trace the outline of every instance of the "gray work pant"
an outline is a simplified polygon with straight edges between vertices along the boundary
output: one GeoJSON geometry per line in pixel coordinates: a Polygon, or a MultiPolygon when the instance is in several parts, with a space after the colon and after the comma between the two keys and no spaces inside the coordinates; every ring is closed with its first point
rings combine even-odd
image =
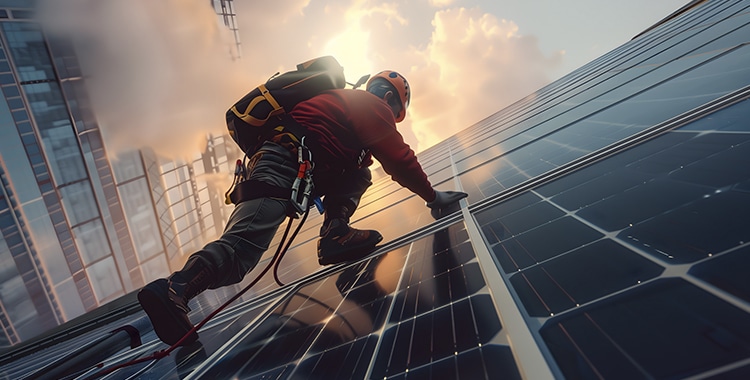
{"type": "MultiPolygon", "coordinates": [[[[200,256],[208,261],[210,266],[214,268],[215,280],[209,288],[216,288],[241,282],[248,272],[255,267],[263,254],[268,248],[279,226],[285,219],[290,205],[288,200],[269,198],[259,198],[240,202],[235,207],[220,238],[205,245],[203,249],[193,254],[200,256]]],[[[291,188],[299,166],[295,157],[286,149],[274,143],[266,143],[251,158],[249,178],[284,188],[291,188]]]]}
{"type": "MultiPolygon", "coordinates": [[[[207,244],[203,249],[193,254],[200,256],[214,269],[215,279],[209,288],[216,288],[241,282],[245,275],[256,266],[263,254],[268,248],[281,223],[285,220],[290,204],[288,200],[275,199],[266,197],[244,201],[236,205],[220,238],[207,244]]],[[[320,196],[325,195],[326,217],[342,217],[348,220],[358,205],[359,200],[371,183],[370,171],[366,168],[360,168],[330,172],[314,173],[313,177],[316,181],[316,195],[320,196]]],[[[297,174],[299,165],[295,156],[285,148],[267,141],[251,159],[249,178],[284,188],[290,188],[297,174]]]]}

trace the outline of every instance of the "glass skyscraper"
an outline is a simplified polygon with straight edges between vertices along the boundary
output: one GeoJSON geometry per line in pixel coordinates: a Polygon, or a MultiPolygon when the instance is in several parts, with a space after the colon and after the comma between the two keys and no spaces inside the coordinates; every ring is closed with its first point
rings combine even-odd
{"type": "Polygon", "coordinates": [[[94,309],[100,304],[124,295],[125,289],[140,286],[143,282],[118,197],[98,126],[92,114],[72,47],[64,41],[48,41],[39,25],[30,20],[31,11],[12,8],[13,2],[2,2],[10,9],[0,9],[0,30],[2,50],[0,81],[4,100],[0,104],[2,138],[0,142],[3,165],[3,203],[0,209],[3,244],[0,244],[0,256],[3,262],[2,285],[3,339],[6,345],[16,343],[69,318],[94,309]]]}
{"type": "MultiPolygon", "coordinates": [[[[11,378],[85,377],[139,359],[143,361],[107,373],[107,378],[378,379],[454,379],[749,378],[750,369],[750,181],[750,2],[737,0],[694,1],[621,46],[420,154],[420,160],[437,188],[465,190],[470,196],[444,215],[431,215],[424,202],[379,172],[355,216],[355,227],[381,230],[386,242],[371,256],[358,262],[321,268],[314,255],[320,218],[314,210],[277,269],[278,284],[270,273],[232,305],[202,326],[198,342],[157,359],[150,355],[168,348],[156,338],[147,319],[136,302],[47,338],[1,355],[2,375],[11,378]]],[[[231,292],[208,290],[191,303],[191,319],[198,324],[231,292]]],[[[275,245],[245,279],[245,286],[271,264],[275,245]]]]}
{"type": "Polygon", "coordinates": [[[0,148],[2,187],[0,200],[0,347],[9,347],[129,294],[150,281],[180,267],[187,256],[207,239],[215,236],[226,218],[222,195],[209,186],[203,174],[232,171],[238,149],[226,143],[225,136],[207,136],[206,149],[188,162],[167,160],[146,149],[119,154],[116,160],[110,160],[88,98],[82,73],[72,43],[45,34],[43,28],[33,19],[34,13],[28,1],[0,0],[0,148]]]}
{"type": "Polygon", "coordinates": [[[224,203],[224,195],[206,181],[206,175],[220,173],[227,175],[234,169],[234,157],[239,156],[239,150],[228,136],[209,136],[204,152],[195,154],[189,162],[161,158],[151,150],[146,148],[119,154],[112,164],[116,183],[135,248],[140,270],[148,283],[182,267],[187,255],[202,247],[206,239],[218,236],[230,211],[224,203]]]}

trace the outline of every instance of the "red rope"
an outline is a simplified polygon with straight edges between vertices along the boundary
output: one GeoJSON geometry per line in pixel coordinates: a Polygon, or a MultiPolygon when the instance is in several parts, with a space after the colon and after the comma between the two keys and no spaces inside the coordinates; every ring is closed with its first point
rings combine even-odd
{"type": "MultiPolygon", "coordinates": [[[[283,286],[283,284],[279,281],[277,273],[279,264],[294,238],[299,231],[309,212],[306,212],[292,237],[287,243],[283,250],[281,249],[291,227],[292,222],[291,217],[276,252],[271,261],[257,277],[248,285],[197,324],[190,330],[179,340],[167,349],[154,352],[153,354],[140,358],[131,360],[102,370],[85,379],[94,379],[111,373],[119,369],[145,362],[152,360],[159,360],[167,356],[176,349],[192,334],[196,332],[215,316],[229,305],[240,297],[251,288],[258,283],[261,278],[273,267],[275,268],[274,277],[278,285],[283,286]]],[[[95,367],[103,368],[104,364],[99,362],[95,367]]]]}
{"type": "MultiPolygon", "coordinates": [[[[273,272],[276,283],[282,288],[285,284],[280,281],[278,274],[278,269],[282,260],[284,256],[288,251],[289,247],[300,230],[306,219],[309,213],[309,207],[304,214],[301,220],[291,238],[287,241],[286,245],[283,250],[279,253],[279,257],[275,261],[274,272],[273,272]]],[[[279,244],[284,241],[287,234],[291,226],[291,218],[281,242],[279,244]]]]}

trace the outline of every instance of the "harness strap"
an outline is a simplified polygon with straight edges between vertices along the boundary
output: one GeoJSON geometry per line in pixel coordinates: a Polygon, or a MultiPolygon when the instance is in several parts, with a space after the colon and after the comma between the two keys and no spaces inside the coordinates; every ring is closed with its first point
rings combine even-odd
{"type": "Polygon", "coordinates": [[[235,105],[230,109],[238,118],[251,125],[257,127],[263,126],[272,116],[278,115],[284,113],[284,109],[271,94],[264,84],[262,84],[257,87],[260,91],[260,95],[255,97],[248,105],[244,112],[240,112],[235,105]],[[251,115],[251,113],[257,105],[264,101],[268,102],[272,109],[264,119],[257,118],[251,115]]]}
{"type": "Polygon", "coordinates": [[[255,180],[248,180],[237,183],[233,191],[229,194],[229,198],[233,204],[238,204],[245,201],[260,198],[267,197],[285,200],[289,200],[292,192],[291,188],[280,187],[268,184],[268,183],[255,180]]]}
{"type": "MultiPolygon", "coordinates": [[[[280,187],[256,180],[246,179],[248,174],[245,167],[244,159],[237,162],[233,184],[225,194],[225,204],[236,204],[246,201],[261,198],[271,198],[291,201],[288,216],[296,218],[308,209],[308,202],[313,196],[312,192],[313,184],[311,173],[313,169],[312,152],[319,145],[312,141],[308,142],[305,136],[305,129],[289,115],[278,116],[279,126],[270,131],[269,135],[264,137],[263,141],[273,141],[280,145],[296,151],[299,168],[291,188],[280,187]],[[277,140],[273,137],[285,136],[286,140],[277,140]],[[308,145],[313,145],[312,150],[308,145]]],[[[313,200],[320,211],[321,209],[320,201],[313,200]]]]}

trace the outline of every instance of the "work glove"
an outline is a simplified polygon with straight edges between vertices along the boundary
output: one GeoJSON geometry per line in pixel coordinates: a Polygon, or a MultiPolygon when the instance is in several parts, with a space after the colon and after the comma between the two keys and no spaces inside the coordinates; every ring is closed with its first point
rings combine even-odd
{"type": "Polygon", "coordinates": [[[436,196],[434,200],[426,203],[426,206],[430,208],[433,218],[438,219],[448,214],[458,210],[458,200],[468,197],[467,193],[455,191],[439,191],[435,190],[436,196]]]}

